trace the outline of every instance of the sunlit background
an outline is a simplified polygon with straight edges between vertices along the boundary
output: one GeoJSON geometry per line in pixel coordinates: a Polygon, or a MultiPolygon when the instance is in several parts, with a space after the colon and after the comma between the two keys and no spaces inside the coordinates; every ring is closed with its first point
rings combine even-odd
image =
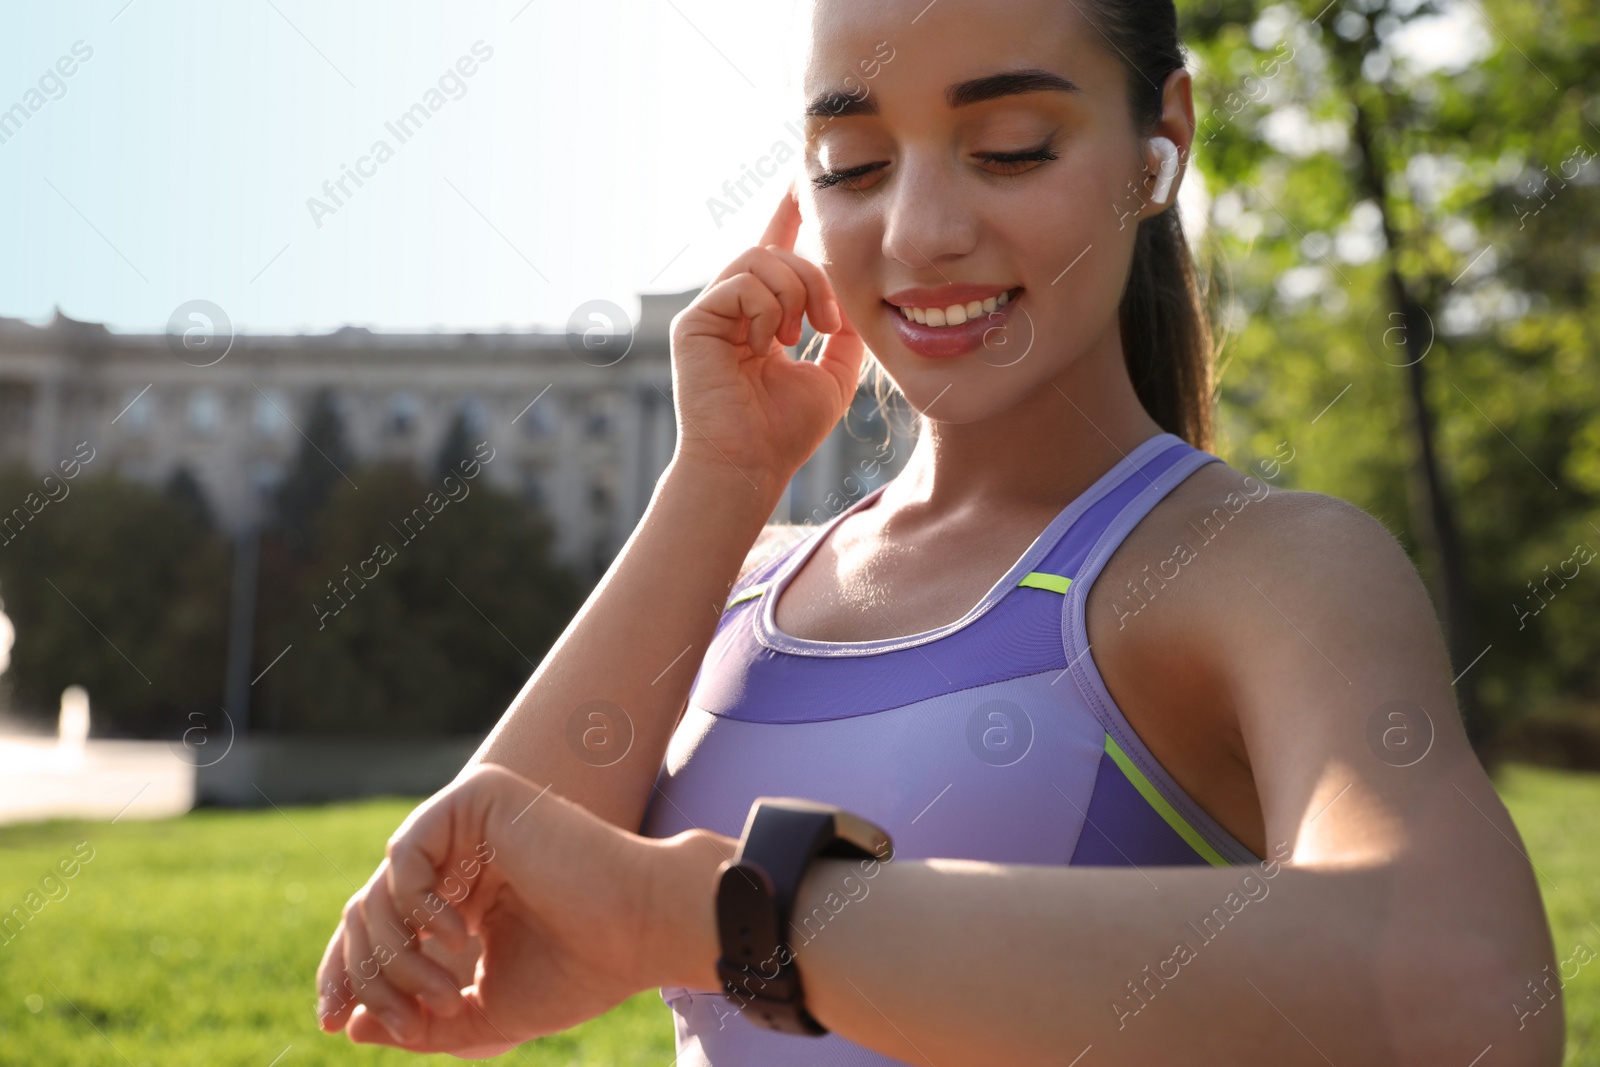
{"type": "MultiPolygon", "coordinates": [[[[0,1036],[0,1064],[413,1062],[316,1033],[310,980],[341,903],[367,875],[404,812],[455,773],[562,630],[633,529],[674,444],[667,322],[760,231],[801,160],[795,62],[805,6],[682,0],[445,4],[99,0],[0,9],[0,605],[0,1036]]],[[[1196,77],[1198,139],[1179,205],[1207,276],[1220,347],[1218,455],[1280,488],[1331,492],[1377,515],[1415,558],[1450,642],[1460,714],[1516,819],[1541,877],[1556,936],[1574,1065],[1600,1059],[1600,979],[1576,963],[1600,944],[1600,838],[1588,813],[1600,802],[1600,576],[1599,240],[1600,20],[1590,0],[1311,0],[1298,4],[1187,0],[1178,6],[1196,77]]],[[[895,474],[911,444],[908,426],[867,393],[793,482],[772,520],[819,524],[895,474]]],[[[652,992],[589,1024],[507,1056],[536,1063],[666,1063],[672,1056],[671,1014],[652,992]]]]}

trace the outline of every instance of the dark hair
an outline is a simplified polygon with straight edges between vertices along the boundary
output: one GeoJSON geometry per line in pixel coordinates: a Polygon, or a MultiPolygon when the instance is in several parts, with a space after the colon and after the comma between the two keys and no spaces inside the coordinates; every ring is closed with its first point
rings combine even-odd
{"type": "MultiPolygon", "coordinates": [[[[1174,202],[1164,211],[1139,222],[1134,254],[1119,313],[1126,364],[1136,394],[1152,418],[1165,430],[1183,438],[1196,448],[1209,450],[1213,443],[1212,396],[1213,340],[1205,296],[1174,202]]],[[[1154,127],[1162,113],[1162,89],[1169,75],[1185,66],[1173,0],[1083,0],[1085,17],[1123,61],[1126,68],[1131,111],[1136,130],[1143,135],[1154,127]]]]}
{"type": "MultiPolygon", "coordinates": [[[[1158,425],[1199,449],[1213,448],[1212,390],[1213,338],[1204,285],[1194,263],[1175,201],[1166,210],[1139,222],[1131,266],[1118,313],[1127,369],[1138,399],[1158,425]]],[[[1173,0],[1070,0],[1126,67],[1131,115],[1141,135],[1154,127],[1162,112],[1162,87],[1170,73],[1185,66],[1173,0]]],[[[884,384],[892,385],[874,358],[863,362],[864,377],[870,365],[873,393],[881,412],[885,409],[884,384]]]]}

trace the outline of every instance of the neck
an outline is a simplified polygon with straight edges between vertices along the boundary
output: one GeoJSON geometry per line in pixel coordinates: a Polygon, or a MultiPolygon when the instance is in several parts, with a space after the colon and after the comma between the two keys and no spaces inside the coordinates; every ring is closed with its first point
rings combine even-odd
{"type": "Polygon", "coordinates": [[[964,508],[1018,505],[1055,509],[1077,496],[1133,449],[1162,430],[1143,408],[1128,377],[1118,328],[1114,321],[1107,337],[1007,409],[975,422],[948,423],[926,415],[919,417],[919,436],[903,470],[884,491],[881,501],[897,510],[907,508],[945,514],[964,508]]]}

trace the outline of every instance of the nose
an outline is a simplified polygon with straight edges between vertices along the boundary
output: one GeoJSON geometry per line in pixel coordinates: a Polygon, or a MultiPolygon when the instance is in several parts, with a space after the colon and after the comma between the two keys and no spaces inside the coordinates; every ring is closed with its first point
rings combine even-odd
{"type": "Polygon", "coordinates": [[[884,217],[882,250],[885,257],[917,270],[926,270],[974,251],[979,227],[967,193],[946,152],[932,146],[908,145],[902,152],[881,203],[884,217]]]}

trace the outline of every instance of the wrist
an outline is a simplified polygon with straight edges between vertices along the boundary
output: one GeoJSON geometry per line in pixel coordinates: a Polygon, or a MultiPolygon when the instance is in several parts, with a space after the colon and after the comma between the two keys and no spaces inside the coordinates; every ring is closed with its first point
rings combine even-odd
{"type": "Polygon", "coordinates": [[[738,850],[738,839],[697,828],[649,843],[655,849],[645,928],[645,988],[660,986],[682,986],[693,990],[720,991],[722,986],[716,967],[721,950],[716,918],[717,873],[724,859],[732,858],[738,850]]]}
{"type": "Polygon", "coordinates": [[[717,456],[704,457],[685,452],[681,449],[673,454],[661,478],[661,485],[687,486],[690,491],[701,491],[712,494],[718,502],[748,501],[753,508],[760,511],[763,522],[776,507],[791,476],[768,468],[751,465],[737,466],[728,459],[717,456]]]}

